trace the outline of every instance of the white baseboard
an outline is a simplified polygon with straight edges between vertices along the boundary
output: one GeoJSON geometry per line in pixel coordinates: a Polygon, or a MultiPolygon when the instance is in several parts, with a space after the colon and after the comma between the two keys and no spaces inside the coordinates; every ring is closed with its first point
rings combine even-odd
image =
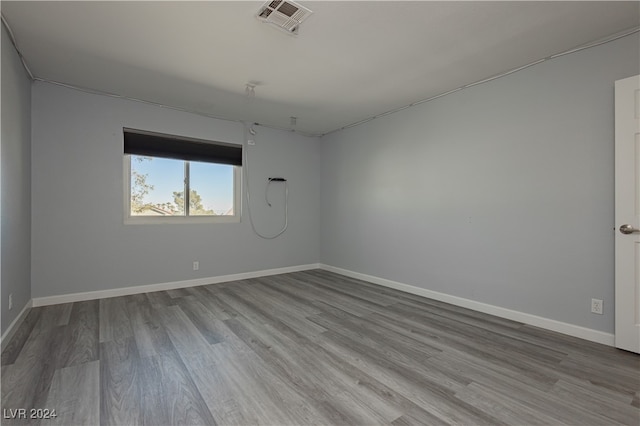
{"type": "Polygon", "coordinates": [[[590,341],[607,345],[614,346],[615,336],[611,334],[567,323],[509,309],[443,293],[430,290],[394,281],[360,273],[320,263],[320,268],[338,274],[421,296],[477,311],[557,332],[590,341]]]}
{"type": "Polygon", "coordinates": [[[15,333],[26,317],[29,311],[32,306],[32,300],[29,300],[25,305],[21,312],[18,315],[11,323],[8,327],[4,334],[0,337],[0,352],[5,351],[6,347],[15,333]]]}
{"type": "Polygon", "coordinates": [[[211,277],[114,289],[35,298],[27,304],[23,310],[12,323],[2,337],[2,350],[26,315],[29,308],[42,306],[112,297],[182,288],[248,279],[320,268],[332,272],[372,283],[440,301],[519,322],[614,347],[614,335],[596,330],[509,309],[398,282],[324,264],[311,264],[211,277]]]}
{"type": "Polygon", "coordinates": [[[113,289],[69,294],[34,298],[33,303],[34,307],[106,298],[158,291],[162,291],[183,288],[241,280],[273,275],[288,273],[320,268],[320,263],[313,264],[301,265],[235,274],[180,281],[169,282],[113,289]]]}

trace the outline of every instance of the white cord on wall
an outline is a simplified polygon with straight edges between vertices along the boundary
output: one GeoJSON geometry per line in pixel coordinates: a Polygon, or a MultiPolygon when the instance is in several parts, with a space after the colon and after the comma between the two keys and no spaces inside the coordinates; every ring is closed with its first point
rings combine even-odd
{"type": "MultiPolygon", "coordinates": [[[[248,158],[249,136],[249,126],[247,123],[243,123],[244,131],[244,146],[243,148],[244,158],[242,167],[244,176],[246,200],[247,202],[247,212],[252,229],[255,234],[264,239],[274,239],[283,234],[286,230],[288,226],[288,184],[286,180],[283,180],[285,187],[285,203],[284,224],[280,231],[272,235],[266,235],[261,233],[257,230],[253,221],[251,209],[251,202],[249,186],[249,163],[248,158]]],[[[265,193],[265,200],[270,207],[271,205],[268,200],[267,195],[269,185],[274,181],[270,178],[266,186],[265,193]]]]}

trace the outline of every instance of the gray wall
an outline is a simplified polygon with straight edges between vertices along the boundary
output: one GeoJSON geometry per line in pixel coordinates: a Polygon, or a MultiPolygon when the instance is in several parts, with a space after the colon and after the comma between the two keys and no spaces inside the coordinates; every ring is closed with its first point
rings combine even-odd
{"type": "Polygon", "coordinates": [[[31,201],[31,167],[30,163],[31,149],[30,143],[31,135],[31,82],[11,42],[6,29],[2,25],[1,36],[1,95],[2,101],[1,126],[1,292],[0,308],[1,314],[1,332],[3,333],[24,307],[31,297],[31,232],[30,223],[31,201]],[[8,311],[8,297],[11,293],[13,298],[13,309],[8,311]]]}
{"type": "Polygon", "coordinates": [[[281,175],[289,179],[289,228],[278,240],[262,240],[252,233],[244,208],[243,222],[234,224],[124,225],[122,128],[127,127],[213,140],[243,143],[242,124],[219,120],[136,102],[82,92],[45,83],[35,83],[33,87],[33,127],[32,154],[33,204],[32,227],[33,234],[32,269],[33,297],[40,297],[193,279],[314,263],[319,262],[319,147],[317,139],[303,137],[292,133],[257,127],[256,145],[250,148],[250,173],[257,225],[264,234],[279,230],[281,216],[276,216],[264,206],[264,189],[267,176],[281,175]],[[191,269],[194,260],[201,262],[199,272],[191,269]]]}
{"type": "Polygon", "coordinates": [[[490,82],[324,137],[321,141],[321,261],[325,264],[602,331],[614,332],[614,136],[613,117],[614,81],[640,73],[638,34],[601,46],[559,58],[490,82]],[[590,313],[590,298],[604,299],[604,316],[590,313]]]}

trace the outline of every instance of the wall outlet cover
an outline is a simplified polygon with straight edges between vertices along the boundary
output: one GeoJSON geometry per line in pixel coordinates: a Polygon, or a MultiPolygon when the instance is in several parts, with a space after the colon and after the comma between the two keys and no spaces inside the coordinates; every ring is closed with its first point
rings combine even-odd
{"type": "Polygon", "coordinates": [[[603,313],[603,301],[599,299],[592,299],[591,304],[591,312],[593,313],[602,315],[603,313]]]}

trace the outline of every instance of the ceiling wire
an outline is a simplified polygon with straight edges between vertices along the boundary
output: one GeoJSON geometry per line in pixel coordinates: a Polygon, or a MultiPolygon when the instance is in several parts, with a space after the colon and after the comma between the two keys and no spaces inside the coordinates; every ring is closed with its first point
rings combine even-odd
{"type": "Polygon", "coordinates": [[[3,14],[0,14],[0,18],[2,23],[7,31],[9,35],[10,40],[21,61],[24,68],[32,81],[34,80],[34,76],[27,64],[26,61],[17,45],[16,40],[14,34],[12,30],[8,24],[3,14]]]}
{"type": "MultiPolygon", "coordinates": [[[[234,119],[219,116],[185,108],[173,106],[151,101],[131,97],[78,86],[41,78],[35,76],[33,80],[63,87],[87,93],[136,102],[158,107],[192,114],[208,118],[212,118],[218,120],[239,123],[243,123],[247,120],[234,119]]],[[[288,131],[300,134],[309,137],[318,137],[320,134],[306,132],[288,128],[271,125],[266,125],[258,122],[254,122],[254,125],[277,130],[288,131]]]]}
{"type": "MultiPolygon", "coordinates": [[[[609,43],[634,34],[640,32],[640,27],[636,27],[604,39],[575,48],[560,52],[499,74],[471,83],[459,87],[437,95],[402,106],[364,119],[325,133],[310,133],[295,129],[257,123],[258,126],[297,133],[309,137],[321,137],[357,126],[382,117],[396,113],[405,109],[435,100],[461,90],[485,83],[504,77],[533,66],[556,58],[609,43]]],[[[63,83],[34,76],[27,64],[17,44],[14,34],[4,16],[0,13],[1,20],[8,32],[12,43],[21,61],[31,80],[44,82],[84,92],[133,101],[168,109],[190,113],[197,115],[231,122],[244,123],[244,120],[231,119],[184,108],[167,105],[161,103],[139,99],[131,97],[63,83]]]]}
{"type": "MultiPolygon", "coordinates": [[[[178,111],[229,122],[244,123],[245,120],[232,119],[185,108],[168,105],[160,103],[118,94],[65,83],[36,76],[32,73],[27,63],[18,46],[13,32],[3,14],[0,14],[2,23],[7,30],[11,41],[21,61],[24,68],[32,81],[37,81],[51,84],[87,93],[110,97],[120,99],[137,102],[162,108],[178,111]]],[[[262,124],[255,121],[254,124],[258,126],[297,133],[309,137],[317,137],[321,134],[315,133],[311,133],[289,128],[262,124]]]]}
{"type": "Polygon", "coordinates": [[[640,32],[640,27],[636,27],[602,40],[572,49],[551,55],[542,59],[530,63],[490,77],[471,83],[464,85],[452,90],[421,100],[378,114],[342,127],[319,135],[321,137],[337,132],[348,129],[385,116],[396,113],[405,109],[435,100],[461,90],[492,81],[509,75],[528,68],[543,62],[591,48],[599,46],[631,35],[640,32]]]}

